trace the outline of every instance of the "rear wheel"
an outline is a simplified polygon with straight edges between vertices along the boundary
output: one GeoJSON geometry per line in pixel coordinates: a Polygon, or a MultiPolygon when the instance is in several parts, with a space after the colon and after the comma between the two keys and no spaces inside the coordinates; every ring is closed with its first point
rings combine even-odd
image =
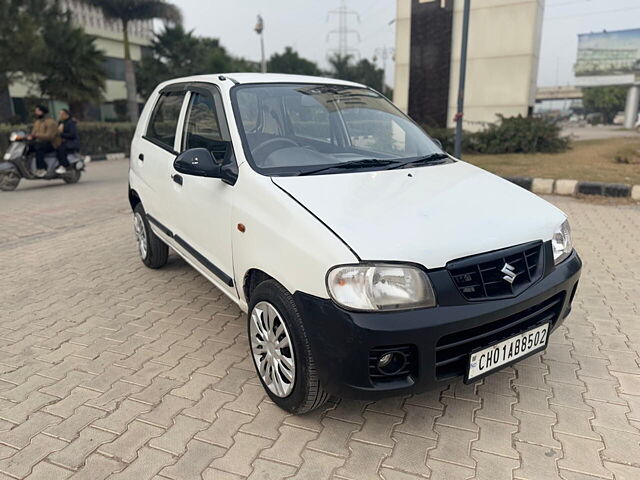
{"type": "Polygon", "coordinates": [[[155,269],[162,267],[167,263],[168,255],[168,246],[151,230],[142,204],[138,203],[134,210],[134,231],[140,257],[143,262],[147,267],[155,269]]]}
{"type": "Polygon", "coordinates": [[[20,182],[21,178],[17,173],[13,172],[9,172],[0,175],[0,190],[5,191],[11,191],[15,190],[20,182]]]}
{"type": "Polygon", "coordinates": [[[307,413],[323,405],[329,397],[320,382],[302,318],[290,293],[274,280],[268,280],[259,284],[252,293],[251,298],[248,321],[249,340],[252,358],[262,385],[273,402],[286,411],[297,414],[307,413]]]}
{"type": "Polygon", "coordinates": [[[71,169],[69,169],[62,177],[65,183],[70,184],[76,183],[80,180],[81,176],[81,170],[71,169]]]}

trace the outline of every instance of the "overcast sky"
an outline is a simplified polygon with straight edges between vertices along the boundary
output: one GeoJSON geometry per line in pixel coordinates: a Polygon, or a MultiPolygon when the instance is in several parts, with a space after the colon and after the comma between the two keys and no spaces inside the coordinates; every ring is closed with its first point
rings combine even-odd
{"type": "MultiPolygon", "coordinates": [[[[220,38],[223,45],[232,53],[253,60],[260,60],[259,38],[253,31],[257,14],[261,13],[265,22],[265,48],[268,56],[274,52],[280,52],[287,46],[293,46],[302,56],[312,59],[325,68],[328,50],[337,46],[338,36],[329,32],[338,27],[338,17],[327,13],[339,6],[341,0],[237,0],[233,1],[191,0],[172,0],[183,9],[186,29],[195,29],[196,34],[220,38]]],[[[572,84],[577,45],[577,34],[595,31],[640,28],[640,0],[546,0],[545,16],[538,83],[542,86],[572,84]]],[[[394,24],[390,24],[395,16],[396,0],[347,0],[348,8],[358,12],[359,16],[351,15],[348,20],[350,29],[357,31],[359,36],[354,33],[349,36],[349,46],[357,50],[360,56],[372,59],[377,49],[393,48],[395,40],[394,24]]],[[[393,64],[390,58],[387,62],[387,82],[392,85],[393,75],[393,64]]],[[[382,66],[381,54],[377,63],[382,66]]]]}

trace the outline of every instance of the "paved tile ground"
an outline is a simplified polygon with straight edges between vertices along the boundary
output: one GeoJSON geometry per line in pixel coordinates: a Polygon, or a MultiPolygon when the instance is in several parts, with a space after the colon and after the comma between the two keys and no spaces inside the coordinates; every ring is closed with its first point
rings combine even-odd
{"type": "Polygon", "coordinates": [[[93,163],[79,185],[30,182],[0,198],[0,478],[61,479],[145,478],[266,479],[467,479],[640,479],[640,207],[597,205],[573,199],[550,198],[570,215],[585,269],[572,315],[553,337],[547,353],[526,360],[470,387],[458,383],[440,391],[376,402],[333,401],[322,410],[303,417],[289,416],[266,400],[247,354],[245,319],[237,308],[175,254],[164,270],[148,271],[137,258],[126,196],[126,162],[93,163]]]}

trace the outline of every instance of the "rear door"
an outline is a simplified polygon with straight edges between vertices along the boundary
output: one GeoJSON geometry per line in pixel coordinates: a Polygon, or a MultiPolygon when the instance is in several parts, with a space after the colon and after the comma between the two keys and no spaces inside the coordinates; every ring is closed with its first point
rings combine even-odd
{"type": "MultiPolygon", "coordinates": [[[[171,176],[179,181],[171,181],[172,187],[168,200],[169,220],[177,243],[205,269],[205,273],[221,288],[236,295],[233,285],[233,270],[230,223],[231,217],[232,198],[234,187],[217,178],[211,178],[180,174],[171,165],[171,176]]],[[[181,152],[193,148],[207,148],[217,162],[235,162],[230,137],[219,90],[213,85],[191,85],[181,120],[181,127],[179,135],[180,146],[176,148],[181,152]]]]}
{"type": "Polygon", "coordinates": [[[175,89],[162,91],[158,98],[151,114],[141,141],[139,143],[139,151],[137,155],[132,161],[136,162],[144,187],[140,193],[146,213],[162,224],[170,228],[167,194],[170,190],[172,182],[171,177],[172,166],[176,156],[177,130],[186,94],[184,90],[178,91],[175,89]]]}

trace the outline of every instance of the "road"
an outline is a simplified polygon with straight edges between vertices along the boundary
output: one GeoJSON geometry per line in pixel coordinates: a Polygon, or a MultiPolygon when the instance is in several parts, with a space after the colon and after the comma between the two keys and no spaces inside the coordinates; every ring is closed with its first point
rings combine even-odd
{"type": "Polygon", "coordinates": [[[248,355],[244,316],[231,302],[175,254],[164,269],[151,271],[138,261],[126,193],[126,162],[91,163],[79,185],[27,181],[14,192],[0,194],[0,478],[83,479],[257,479],[467,479],[591,480],[599,478],[625,480],[640,479],[640,208],[636,205],[595,204],[571,198],[549,197],[571,217],[576,245],[586,264],[572,315],[552,337],[548,352],[530,358],[470,386],[457,383],[437,391],[370,403],[334,400],[321,410],[300,418],[285,414],[266,399],[248,355]]]}

